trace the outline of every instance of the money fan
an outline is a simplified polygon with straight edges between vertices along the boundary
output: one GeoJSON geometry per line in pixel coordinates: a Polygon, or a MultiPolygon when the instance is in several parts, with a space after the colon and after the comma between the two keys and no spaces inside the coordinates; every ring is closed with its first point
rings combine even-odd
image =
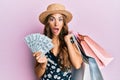
{"type": "Polygon", "coordinates": [[[48,51],[49,53],[49,49],[50,51],[53,47],[52,40],[48,37],[42,34],[38,33],[32,33],[34,34],[30,34],[25,37],[25,40],[28,46],[34,54],[34,52],[36,52],[40,51],[41,52],[45,55],[48,51]]]}

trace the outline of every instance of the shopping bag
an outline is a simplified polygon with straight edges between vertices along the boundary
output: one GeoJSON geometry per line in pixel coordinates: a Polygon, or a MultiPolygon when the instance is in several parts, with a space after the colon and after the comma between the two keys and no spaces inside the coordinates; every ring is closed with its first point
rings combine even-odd
{"type": "Polygon", "coordinates": [[[81,45],[83,48],[86,54],[91,57],[95,58],[95,59],[97,63],[100,68],[107,66],[113,59],[113,57],[109,54],[99,45],[93,40],[88,36],[85,36],[78,33],[76,36],[79,41],[81,44],[81,45]]]}
{"type": "Polygon", "coordinates": [[[84,62],[83,65],[84,63],[84,69],[83,80],[91,80],[90,67],[88,63],[84,62]]]}
{"type": "MultiPolygon", "coordinates": [[[[72,80],[83,80],[85,67],[84,64],[82,64],[80,69],[76,69],[72,68],[72,80]]],[[[89,80],[89,79],[88,78],[88,80],[89,80]]]]}
{"type": "Polygon", "coordinates": [[[80,69],[74,69],[73,67],[72,74],[72,80],[91,80],[90,69],[89,64],[85,62],[83,62],[80,69]]]}
{"type": "Polygon", "coordinates": [[[94,58],[96,61],[99,67],[101,68],[105,65],[101,62],[103,61],[99,61],[101,60],[96,56],[94,52],[85,41],[81,41],[81,45],[83,48],[86,54],[87,55],[94,58]]]}
{"type": "MultiPolygon", "coordinates": [[[[79,51],[81,51],[81,52],[83,59],[83,64],[85,65],[84,68],[84,74],[82,78],[84,78],[81,80],[104,80],[100,70],[97,64],[95,59],[86,55],[86,54],[79,41],[75,36],[73,36],[74,40],[75,43],[79,51]]],[[[78,77],[78,76],[77,75],[77,77],[78,77]]]]}

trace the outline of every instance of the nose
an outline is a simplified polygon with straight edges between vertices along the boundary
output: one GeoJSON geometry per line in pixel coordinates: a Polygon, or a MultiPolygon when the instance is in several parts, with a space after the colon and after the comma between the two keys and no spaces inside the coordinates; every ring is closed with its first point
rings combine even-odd
{"type": "Polygon", "coordinates": [[[58,26],[59,25],[59,21],[57,20],[55,20],[55,26],[58,26]]]}

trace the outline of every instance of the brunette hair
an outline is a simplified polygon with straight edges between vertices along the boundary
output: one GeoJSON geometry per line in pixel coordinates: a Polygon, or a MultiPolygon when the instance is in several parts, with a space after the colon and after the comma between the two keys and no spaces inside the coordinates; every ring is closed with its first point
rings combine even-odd
{"type": "MultiPolygon", "coordinates": [[[[68,26],[65,18],[67,17],[64,15],[63,16],[63,24],[64,24],[59,35],[59,39],[60,43],[59,48],[58,60],[60,60],[58,62],[60,66],[63,71],[67,70],[71,68],[71,64],[70,59],[68,53],[68,49],[66,44],[64,38],[68,33],[68,26]]],[[[44,33],[42,34],[44,34],[50,38],[52,39],[53,35],[52,37],[52,33],[51,30],[49,26],[48,20],[51,15],[47,16],[47,17],[44,23],[45,23],[44,33]]]]}

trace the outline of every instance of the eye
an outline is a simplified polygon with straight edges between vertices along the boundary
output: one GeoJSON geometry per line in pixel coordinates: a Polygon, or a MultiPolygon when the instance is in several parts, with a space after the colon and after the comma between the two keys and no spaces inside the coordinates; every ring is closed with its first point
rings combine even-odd
{"type": "Polygon", "coordinates": [[[49,21],[54,21],[55,20],[52,16],[51,18],[50,16],[49,21]]]}
{"type": "Polygon", "coordinates": [[[59,21],[63,21],[63,18],[59,18],[59,21]]]}

